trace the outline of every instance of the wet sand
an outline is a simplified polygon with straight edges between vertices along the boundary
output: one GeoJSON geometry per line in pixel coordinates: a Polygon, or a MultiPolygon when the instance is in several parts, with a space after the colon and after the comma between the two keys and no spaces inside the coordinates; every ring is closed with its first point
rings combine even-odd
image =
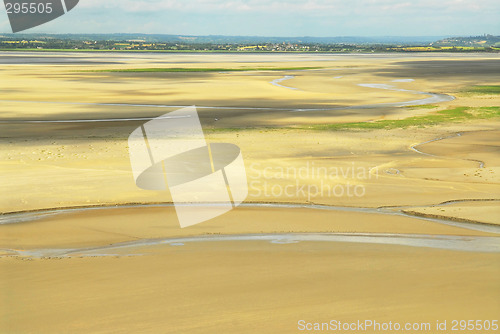
{"type": "Polygon", "coordinates": [[[14,258],[1,259],[0,268],[4,274],[0,284],[3,291],[7,291],[8,304],[0,303],[1,313],[0,327],[7,332],[19,332],[82,333],[138,332],[147,333],[204,333],[211,332],[264,333],[298,333],[297,324],[302,319],[311,322],[329,322],[332,318],[344,322],[368,319],[397,322],[431,322],[467,318],[494,319],[498,314],[498,295],[499,254],[458,252],[398,246],[305,242],[293,244],[273,244],[265,242],[240,242],[193,243],[182,246],[165,246],[147,247],[135,251],[150,252],[150,256],[87,257],[66,259],[45,259],[26,261],[14,258]]]}

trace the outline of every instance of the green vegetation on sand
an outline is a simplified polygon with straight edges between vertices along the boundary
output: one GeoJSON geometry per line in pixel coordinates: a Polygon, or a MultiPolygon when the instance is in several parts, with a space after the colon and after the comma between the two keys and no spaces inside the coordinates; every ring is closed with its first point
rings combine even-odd
{"type": "Polygon", "coordinates": [[[314,125],[307,128],[321,130],[335,130],[358,129],[385,129],[406,128],[414,126],[422,127],[432,125],[451,122],[457,122],[478,119],[486,119],[500,117],[500,107],[481,107],[477,108],[469,107],[457,107],[452,109],[442,110],[432,114],[421,116],[416,116],[398,120],[382,120],[371,122],[364,122],[344,123],[330,124],[314,125]]]}
{"type": "Polygon", "coordinates": [[[410,117],[405,119],[397,120],[382,120],[370,122],[337,123],[333,124],[321,124],[304,126],[286,127],[261,127],[241,128],[237,127],[227,128],[213,128],[205,129],[209,132],[236,132],[244,130],[247,131],[255,130],[262,131],[269,131],[281,129],[287,129],[292,130],[297,129],[327,131],[358,130],[383,129],[402,129],[412,127],[422,127],[455,122],[461,122],[471,120],[482,120],[500,117],[500,106],[492,107],[458,107],[451,109],[443,110],[427,115],[410,117]]]}
{"type": "Polygon", "coordinates": [[[250,71],[274,71],[297,70],[302,70],[319,69],[322,67],[291,67],[287,68],[148,68],[126,69],[115,69],[99,70],[79,71],[82,72],[96,72],[100,73],[113,72],[177,72],[227,72],[250,71]]]}
{"type": "Polygon", "coordinates": [[[500,94],[500,85],[477,85],[475,86],[469,87],[468,89],[463,92],[469,93],[480,94],[485,94],[489,95],[500,94]]]}

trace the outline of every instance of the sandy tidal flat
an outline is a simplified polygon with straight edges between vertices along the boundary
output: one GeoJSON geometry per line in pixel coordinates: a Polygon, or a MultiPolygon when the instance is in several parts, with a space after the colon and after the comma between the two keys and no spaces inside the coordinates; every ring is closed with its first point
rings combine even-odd
{"type": "MultiPolygon", "coordinates": [[[[500,128],[498,118],[472,117],[488,107],[500,106],[498,95],[469,93],[471,85],[499,85],[498,54],[412,54],[404,55],[220,54],[4,53],[0,55],[0,186],[0,333],[297,333],[299,321],[314,322],[373,320],[380,322],[429,323],[434,333],[437,320],[495,319],[500,313],[500,246],[498,225],[500,128]],[[127,140],[131,132],[146,121],[186,105],[196,105],[209,143],[232,143],[241,147],[250,188],[246,204],[223,216],[186,229],[180,230],[169,193],[137,189],[131,174],[127,140]],[[457,107],[471,108],[467,118],[424,124],[385,127],[335,128],[338,124],[387,122],[434,116],[457,107]],[[112,72],[108,70],[158,68],[264,68],[268,70],[204,72],[112,72]],[[429,108],[407,104],[435,96],[449,97],[429,108]],[[290,68],[273,72],[268,68],[290,68]]],[[[450,327],[439,333],[453,333],[450,327]]]]}

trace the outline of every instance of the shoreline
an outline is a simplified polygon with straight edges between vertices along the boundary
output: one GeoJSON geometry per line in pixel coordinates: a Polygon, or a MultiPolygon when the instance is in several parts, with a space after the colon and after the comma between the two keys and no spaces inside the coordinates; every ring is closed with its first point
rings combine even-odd
{"type": "Polygon", "coordinates": [[[156,54],[160,53],[177,54],[190,54],[194,53],[199,54],[232,54],[230,55],[241,54],[243,55],[248,54],[267,54],[265,55],[274,54],[310,54],[345,55],[361,55],[365,56],[372,55],[410,55],[414,56],[420,54],[436,54],[441,55],[445,54],[449,55],[462,54],[499,54],[500,50],[489,51],[483,50],[459,50],[451,52],[447,50],[423,51],[384,51],[362,52],[356,51],[348,52],[342,51],[338,52],[334,51],[264,51],[242,51],[214,50],[210,51],[204,50],[125,50],[81,49],[48,49],[28,48],[24,49],[12,48],[0,49],[0,52],[18,52],[41,53],[111,53],[119,53],[144,54],[151,53],[156,54]]]}

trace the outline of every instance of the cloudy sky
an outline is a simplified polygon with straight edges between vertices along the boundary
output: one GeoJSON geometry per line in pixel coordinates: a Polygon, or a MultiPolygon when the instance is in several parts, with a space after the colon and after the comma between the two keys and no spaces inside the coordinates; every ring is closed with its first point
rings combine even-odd
{"type": "MultiPolygon", "coordinates": [[[[286,0],[93,0],[80,0],[79,5],[68,14],[56,20],[25,32],[64,33],[151,33],[197,35],[311,36],[416,36],[475,35],[487,33],[500,35],[500,0],[286,0]]],[[[3,7],[0,15],[0,32],[11,32],[5,9],[3,7]]]]}

